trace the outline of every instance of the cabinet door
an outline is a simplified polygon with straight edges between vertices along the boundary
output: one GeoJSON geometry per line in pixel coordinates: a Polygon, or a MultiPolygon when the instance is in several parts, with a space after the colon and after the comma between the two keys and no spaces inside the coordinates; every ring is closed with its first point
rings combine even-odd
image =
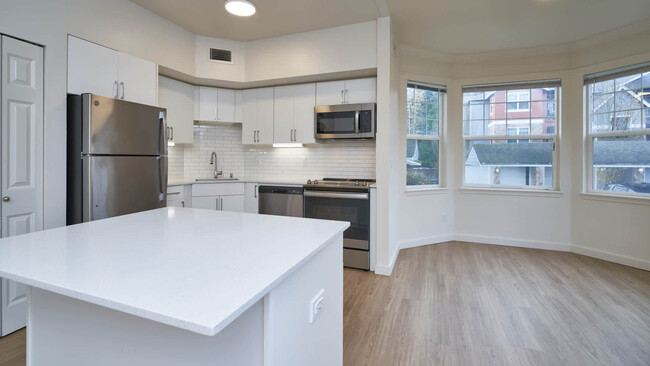
{"type": "Polygon", "coordinates": [[[354,104],[359,103],[372,103],[376,102],[376,78],[365,78],[363,79],[358,79],[346,80],[345,84],[346,96],[346,103],[354,104]]]}
{"type": "MultiPolygon", "coordinates": [[[[7,198],[1,202],[1,236],[6,237],[34,232],[43,229],[43,48],[8,37],[0,36],[1,50],[0,90],[1,152],[1,186],[2,196],[7,198]]],[[[25,326],[27,309],[26,285],[0,278],[2,290],[0,294],[0,337],[25,326]]]]}
{"type": "Polygon", "coordinates": [[[295,111],[294,108],[294,94],[295,89],[293,85],[288,86],[274,87],[274,107],[273,130],[273,143],[289,143],[293,142],[294,118],[295,111]]]}
{"type": "Polygon", "coordinates": [[[314,135],[314,110],[316,99],[316,85],[312,83],[313,84],[303,84],[293,86],[294,92],[294,118],[295,142],[307,144],[314,143],[316,142],[314,135]]]}
{"type": "Polygon", "coordinates": [[[235,93],[235,115],[234,120],[235,122],[239,122],[241,123],[243,119],[243,91],[241,90],[236,90],[235,93]]]}
{"type": "Polygon", "coordinates": [[[204,121],[218,121],[218,89],[209,87],[199,87],[199,120],[204,121]]]}
{"type": "Polygon", "coordinates": [[[184,200],[171,200],[167,201],[167,207],[185,207],[185,205],[184,200]]]}
{"type": "Polygon", "coordinates": [[[269,145],[273,143],[273,119],[274,115],[273,100],[274,99],[273,88],[263,88],[258,90],[258,119],[257,123],[258,137],[258,144],[265,144],[269,145]]]}
{"type": "Polygon", "coordinates": [[[242,91],[242,99],[243,103],[242,112],[242,144],[252,144],[256,143],[257,128],[258,110],[257,95],[258,89],[250,89],[242,91]]]}
{"type": "Polygon", "coordinates": [[[119,67],[119,79],[120,85],[119,94],[119,98],[129,101],[153,106],[157,105],[158,77],[157,65],[151,62],[129,55],[122,53],[118,53],[119,67]]]}
{"type": "Polygon", "coordinates": [[[91,93],[112,98],[117,98],[118,78],[118,52],[114,50],[68,35],[68,93],[78,94],[87,93],[91,93]]]}
{"type": "Polygon", "coordinates": [[[169,135],[170,140],[179,143],[193,143],[194,98],[194,86],[178,81],[160,76],[159,79],[159,106],[167,109],[167,124],[171,129],[169,135]]]}
{"type": "Polygon", "coordinates": [[[345,88],[345,81],[332,81],[330,82],[322,82],[316,84],[317,91],[316,104],[319,105],[330,105],[343,104],[343,92],[345,88]]]}
{"type": "Polygon", "coordinates": [[[235,91],[230,89],[217,89],[218,93],[218,120],[224,122],[235,122],[235,91]]]}
{"type": "Polygon", "coordinates": [[[259,189],[258,191],[259,185],[256,183],[246,183],[245,192],[245,212],[250,213],[259,213],[259,189]]]}
{"type": "Polygon", "coordinates": [[[245,212],[245,195],[233,195],[231,196],[220,196],[220,207],[221,211],[240,212],[245,212]]]}
{"type": "Polygon", "coordinates": [[[207,197],[192,197],[192,208],[205,209],[213,210],[217,210],[218,201],[219,197],[209,196],[205,196],[207,197]]]}

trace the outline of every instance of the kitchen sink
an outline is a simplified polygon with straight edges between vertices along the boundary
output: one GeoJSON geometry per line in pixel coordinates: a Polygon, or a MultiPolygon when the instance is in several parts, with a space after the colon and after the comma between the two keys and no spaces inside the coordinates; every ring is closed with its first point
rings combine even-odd
{"type": "Polygon", "coordinates": [[[240,179],[236,178],[204,178],[202,179],[197,179],[194,181],[199,182],[210,182],[227,181],[236,181],[240,179]]]}

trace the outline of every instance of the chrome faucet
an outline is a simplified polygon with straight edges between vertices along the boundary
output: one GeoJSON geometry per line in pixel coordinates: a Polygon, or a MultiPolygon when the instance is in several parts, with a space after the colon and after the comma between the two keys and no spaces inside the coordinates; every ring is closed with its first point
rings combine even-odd
{"type": "Polygon", "coordinates": [[[217,156],[216,152],[212,152],[210,160],[210,165],[214,165],[214,170],[213,177],[215,178],[219,178],[222,174],[223,176],[223,171],[219,171],[217,165],[217,156]]]}

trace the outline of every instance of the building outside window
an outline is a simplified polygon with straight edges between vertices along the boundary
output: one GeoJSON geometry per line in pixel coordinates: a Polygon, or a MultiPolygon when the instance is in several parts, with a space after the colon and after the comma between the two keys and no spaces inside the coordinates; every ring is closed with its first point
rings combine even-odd
{"type": "Polygon", "coordinates": [[[440,184],[440,163],[441,131],[443,127],[441,120],[443,114],[444,100],[446,93],[446,87],[410,81],[407,84],[407,149],[406,153],[407,173],[407,186],[434,186],[440,184]]]}
{"type": "Polygon", "coordinates": [[[587,168],[587,191],[631,195],[650,195],[650,62],[648,63],[584,76],[587,132],[587,168]]]}
{"type": "Polygon", "coordinates": [[[467,86],[463,86],[463,135],[465,151],[464,168],[464,186],[504,188],[521,188],[551,190],[557,190],[557,147],[559,142],[557,113],[556,109],[559,105],[560,79],[529,82],[467,86]]]}

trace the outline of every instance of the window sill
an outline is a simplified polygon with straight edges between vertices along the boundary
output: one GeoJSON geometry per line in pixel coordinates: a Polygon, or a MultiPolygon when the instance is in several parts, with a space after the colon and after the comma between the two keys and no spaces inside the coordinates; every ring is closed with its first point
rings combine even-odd
{"type": "Polygon", "coordinates": [[[648,197],[639,196],[610,194],[604,193],[586,192],[579,194],[583,199],[601,201],[621,203],[629,204],[646,205],[650,205],[650,196],[648,197]]]}
{"type": "Polygon", "coordinates": [[[431,195],[436,194],[445,194],[449,191],[446,187],[434,186],[407,186],[405,192],[409,196],[431,195]]]}
{"type": "Polygon", "coordinates": [[[561,191],[549,190],[515,189],[490,188],[474,187],[461,187],[460,192],[464,194],[473,194],[496,195],[524,196],[535,197],[547,197],[558,198],[563,196],[565,194],[561,191]]]}

